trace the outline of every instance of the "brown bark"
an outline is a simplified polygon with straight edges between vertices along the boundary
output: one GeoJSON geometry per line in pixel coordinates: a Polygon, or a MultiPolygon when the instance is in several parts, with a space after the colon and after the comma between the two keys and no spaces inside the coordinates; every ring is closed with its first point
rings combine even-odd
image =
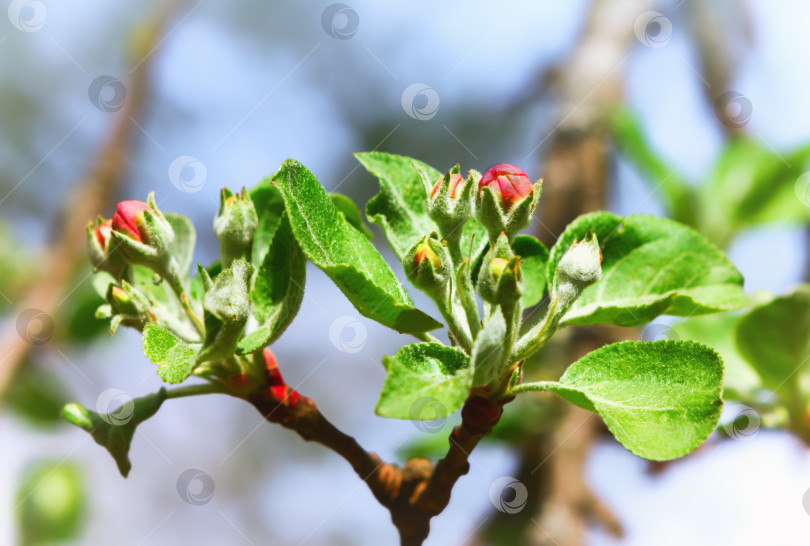
{"type": "Polygon", "coordinates": [[[497,401],[473,395],[467,400],[462,409],[462,423],[454,428],[450,436],[448,453],[435,464],[423,458],[414,458],[399,466],[382,461],[378,455],[367,451],[352,437],[339,430],[321,414],[314,402],[287,387],[276,368],[274,359],[267,361],[267,386],[248,396],[248,401],[270,422],[279,424],[298,433],[305,440],[320,443],[344,458],[367,485],[380,504],[388,509],[401,538],[401,546],[420,546],[429,535],[431,518],[441,513],[449,503],[451,492],[458,479],[469,471],[469,455],[483,437],[490,433],[502,414],[502,405],[510,399],[497,401]]]}

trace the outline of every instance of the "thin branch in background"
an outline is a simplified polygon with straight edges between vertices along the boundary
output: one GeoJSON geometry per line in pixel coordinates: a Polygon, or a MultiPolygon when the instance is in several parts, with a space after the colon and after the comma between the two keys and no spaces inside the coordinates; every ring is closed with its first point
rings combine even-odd
{"type": "Polygon", "coordinates": [[[105,210],[113,200],[115,191],[128,170],[133,134],[138,126],[132,121],[140,119],[148,98],[150,83],[150,68],[155,56],[152,52],[161,39],[167,25],[183,2],[171,2],[160,9],[158,13],[139,30],[139,38],[130,52],[133,62],[139,62],[138,69],[132,72],[128,81],[126,102],[116,114],[109,133],[100,146],[83,179],[78,180],[66,199],[60,215],[62,224],[53,232],[61,234],[47,252],[48,263],[43,266],[44,275],[28,292],[0,332],[0,352],[3,356],[0,365],[0,393],[4,392],[15,372],[25,359],[34,346],[17,332],[16,319],[20,312],[33,308],[50,317],[55,314],[66,293],[72,291],[77,271],[87,260],[84,245],[86,224],[101,210],[105,210]]]}

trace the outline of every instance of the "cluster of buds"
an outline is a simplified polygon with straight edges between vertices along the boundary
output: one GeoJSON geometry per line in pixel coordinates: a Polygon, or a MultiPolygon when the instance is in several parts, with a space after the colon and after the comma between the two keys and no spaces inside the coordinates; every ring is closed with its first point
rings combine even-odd
{"type": "MultiPolygon", "coordinates": [[[[100,318],[111,318],[111,334],[121,325],[141,330],[148,321],[154,323],[160,318],[170,319],[170,314],[150,299],[138,288],[124,279],[128,264],[145,266],[179,286],[177,267],[171,248],[175,235],[171,224],[157,207],[152,192],[146,202],[131,200],[119,202],[112,218],[108,219],[99,218],[87,225],[87,240],[90,259],[96,271],[103,271],[111,275],[116,282],[108,285],[106,293],[107,304],[100,308],[95,315],[100,318]]],[[[185,338],[189,337],[187,332],[180,328],[179,334],[185,338]]]]}
{"type": "Polygon", "coordinates": [[[521,230],[530,224],[537,206],[542,186],[542,179],[533,184],[524,171],[510,164],[497,164],[486,171],[479,180],[476,201],[476,216],[487,229],[491,241],[495,240],[504,232],[510,241],[521,230]]]}

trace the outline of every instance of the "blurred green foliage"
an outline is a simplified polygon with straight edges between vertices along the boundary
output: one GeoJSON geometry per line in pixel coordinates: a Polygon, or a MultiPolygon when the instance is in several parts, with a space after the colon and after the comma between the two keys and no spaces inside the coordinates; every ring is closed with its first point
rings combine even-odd
{"type": "Polygon", "coordinates": [[[82,473],[76,465],[67,461],[40,460],[30,465],[23,474],[17,492],[16,511],[18,518],[20,546],[31,546],[62,543],[77,538],[81,532],[86,518],[86,494],[82,473]]]}

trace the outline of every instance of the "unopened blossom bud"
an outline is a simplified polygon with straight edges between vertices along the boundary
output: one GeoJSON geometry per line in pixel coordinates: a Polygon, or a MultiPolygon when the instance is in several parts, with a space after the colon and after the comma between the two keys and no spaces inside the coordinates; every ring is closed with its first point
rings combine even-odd
{"type": "Polygon", "coordinates": [[[202,362],[225,358],[233,354],[238,340],[247,322],[250,310],[249,286],[254,267],[241,258],[233,261],[231,265],[218,274],[204,296],[204,309],[205,337],[198,360],[202,362]]]}
{"type": "Polygon", "coordinates": [[[589,232],[583,240],[573,245],[561,259],[557,267],[557,274],[562,277],[567,277],[573,282],[583,284],[587,286],[601,279],[601,265],[602,257],[600,248],[595,233],[589,232]]]}
{"type": "Polygon", "coordinates": [[[220,243],[220,257],[223,267],[227,267],[236,258],[246,257],[250,253],[258,223],[258,216],[254,205],[244,187],[240,193],[234,194],[227,187],[222,189],[220,196],[220,207],[214,222],[214,231],[220,243]]]}
{"type": "MultiPolygon", "coordinates": [[[[131,327],[141,331],[147,322],[155,322],[155,318],[150,309],[150,303],[147,297],[134,286],[122,280],[120,285],[109,283],[106,297],[109,307],[108,312],[112,320],[110,330],[111,335],[116,331],[119,325],[131,327]]],[[[100,310],[102,314],[97,314],[97,317],[105,317],[105,310],[100,310]]]]}
{"type": "MultiPolygon", "coordinates": [[[[465,181],[464,177],[457,173],[449,173],[449,194],[451,198],[456,198],[458,195],[459,185],[464,183],[465,181]]],[[[439,193],[439,190],[445,178],[444,176],[438,179],[431,192],[431,196],[434,197],[439,193]]]]}
{"type": "Polygon", "coordinates": [[[533,184],[525,172],[515,166],[508,164],[497,164],[486,171],[479,180],[476,201],[477,206],[476,210],[477,216],[487,229],[493,242],[503,232],[511,239],[516,233],[530,224],[540,195],[542,180],[533,184]]]}
{"type": "Polygon", "coordinates": [[[509,164],[502,163],[494,166],[487,170],[482,176],[479,182],[479,189],[487,187],[491,189],[500,199],[505,211],[511,210],[518,202],[531,195],[534,191],[534,187],[526,173],[517,167],[509,164]]]}
{"type": "Polygon", "coordinates": [[[584,289],[601,279],[602,274],[601,267],[602,256],[596,234],[589,231],[583,240],[573,245],[565,254],[557,265],[553,289],[558,299],[558,313],[562,316],[580,295],[584,289]]]}
{"type": "Polygon", "coordinates": [[[477,285],[478,292],[484,300],[493,303],[507,304],[511,305],[519,299],[523,291],[522,273],[520,267],[520,258],[514,254],[505,233],[502,233],[485,256],[481,270],[479,274],[477,285]]]}
{"type": "Polygon", "coordinates": [[[406,254],[403,260],[403,264],[407,278],[418,288],[423,290],[433,297],[444,301],[449,291],[449,282],[452,275],[452,265],[447,250],[436,237],[434,233],[419,240],[406,254]]]}
{"type": "Polygon", "coordinates": [[[144,225],[143,213],[151,210],[147,203],[136,200],[126,200],[118,203],[116,207],[116,212],[112,219],[112,227],[117,231],[127,234],[134,239],[141,242],[149,236],[141,231],[144,225]]]}
{"type": "MultiPolygon", "coordinates": [[[[440,236],[444,239],[460,238],[463,226],[473,213],[475,180],[478,174],[470,170],[470,176],[464,178],[459,172],[459,165],[455,165],[452,169],[436,181],[427,195],[428,214],[438,227],[440,236]]],[[[426,188],[431,188],[428,184],[432,184],[424,170],[419,170],[426,188]]]]}
{"type": "Polygon", "coordinates": [[[112,219],[99,219],[95,222],[89,222],[87,226],[87,238],[88,252],[91,263],[96,271],[105,271],[109,273],[117,279],[120,278],[126,263],[123,257],[117,250],[112,242],[112,219]]]}
{"type": "Polygon", "coordinates": [[[114,242],[128,262],[149,267],[162,275],[166,275],[171,257],[170,243],[174,240],[174,232],[171,225],[157,206],[154,199],[154,193],[150,193],[147,202],[132,200],[119,202],[112,220],[112,237],[114,242]]]}

